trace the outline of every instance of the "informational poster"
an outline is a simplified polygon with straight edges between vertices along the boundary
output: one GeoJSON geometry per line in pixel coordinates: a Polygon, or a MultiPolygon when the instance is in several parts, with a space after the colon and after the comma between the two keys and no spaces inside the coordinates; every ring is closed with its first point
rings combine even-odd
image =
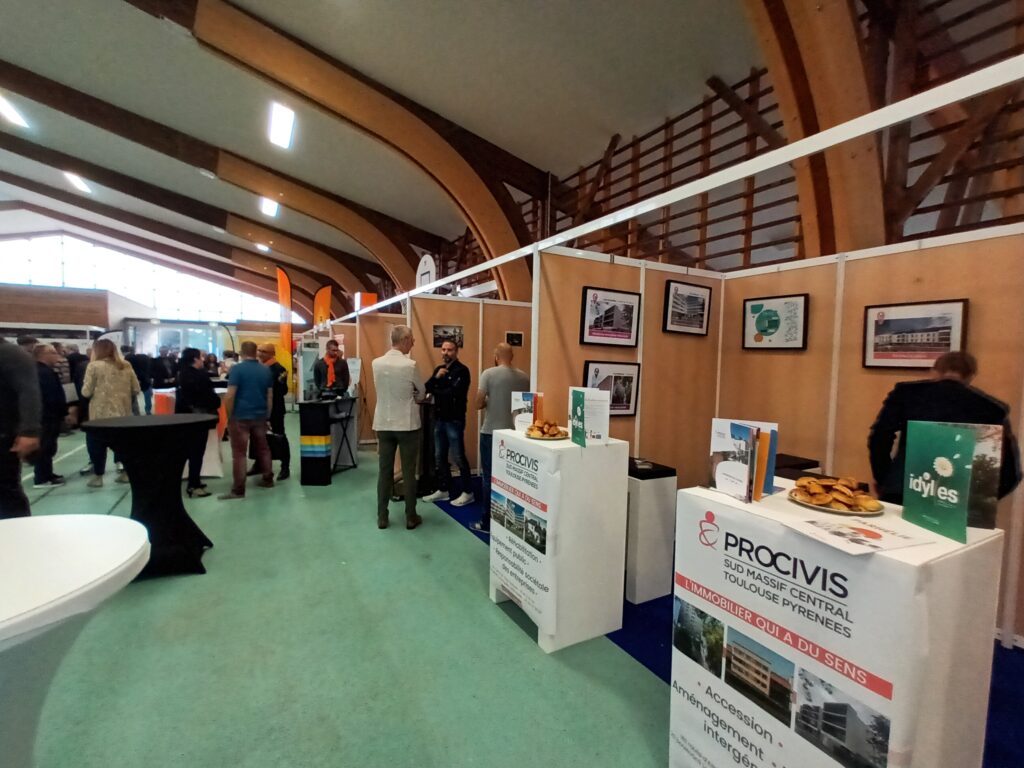
{"type": "Polygon", "coordinates": [[[908,423],[904,497],[904,519],[919,526],[962,543],[967,541],[967,526],[982,524],[989,528],[995,519],[1002,448],[1002,427],[997,425],[971,425],[912,421],[908,423]]]}
{"type": "Polygon", "coordinates": [[[610,400],[608,391],[590,388],[570,387],[570,412],[568,418],[572,442],[582,447],[606,443],[609,437],[610,400]]]}
{"type": "Polygon", "coordinates": [[[561,479],[554,454],[527,439],[496,436],[492,468],[490,569],[501,590],[525,611],[541,632],[553,635],[556,628],[554,550],[558,516],[557,501],[559,497],[561,479]]]}
{"type": "Polygon", "coordinates": [[[782,523],[792,529],[851,555],[862,555],[920,545],[934,543],[937,538],[894,515],[889,515],[877,518],[846,517],[820,513],[809,517],[786,520],[782,523]]]}
{"type": "Polygon", "coordinates": [[[711,493],[693,491],[679,494],[676,540],[671,711],[671,765],[677,768],[704,768],[742,765],[766,768],[892,768],[911,766],[915,727],[926,664],[914,663],[928,651],[921,646],[927,611],[913,566],[889,558],[848,556],[728,500],[717,501],[711,493]]]}

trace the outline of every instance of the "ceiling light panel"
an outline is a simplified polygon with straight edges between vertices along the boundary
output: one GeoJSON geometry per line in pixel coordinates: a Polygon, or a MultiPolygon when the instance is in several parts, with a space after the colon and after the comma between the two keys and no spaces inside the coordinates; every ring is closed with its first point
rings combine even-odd
{"type": "Polygon", "coordinates": [[[274,101],[271,106],[269,129],[269,138],[272,143],[285,149],[289,149],[292,143],[295,117],[295,112],[289,108],[274,101]]]}
{"type": "Polygon", "coordinates": [[[9,122],[17,126],[24,128],[30,127],[27,122],[14,106],[2,95],[0,95],[0,114],[9,122]]]}
{"type": "Polygon", "coordinates": [[[84,193],[91,194],[92,190],[84,180],[78,175],[68,172],[64,172],[65,177],[75,188],[84,193]]]}
{"type": "Polygon", "coordinates": [[[255,246],[258,251],[265,253],[269,252],[270,250],[269,246],[258,242],[255,246]]]}
{"type": "Polygon", "coordinates": [[[262,196],[259,201],[259,207],[261,212],[268,217],[277,217],[279,210],[279,204],[273,200],[262,196]]]}

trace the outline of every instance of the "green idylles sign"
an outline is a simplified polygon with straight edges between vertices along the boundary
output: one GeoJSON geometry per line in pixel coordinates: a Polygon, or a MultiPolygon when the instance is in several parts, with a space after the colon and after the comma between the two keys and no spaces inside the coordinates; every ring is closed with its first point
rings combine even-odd
{"type": "Polygon", "coordinates": [[[582,447],[587,447],[587,434],[585,424],[586,400],[586,394],[584,390],[580,389],[572,389],[570,393],[571,397],[570,413],[571,417],[570,423],[571,437],[572,442],[582,447]]]}
{"type": "Polygon", "coordinates": [[[904,494],[904,519],[924,528],[962,543],[966,543],[966,532],[971,496],[977,433],[970,426],[910,421],[908,425],[904,494]]]}

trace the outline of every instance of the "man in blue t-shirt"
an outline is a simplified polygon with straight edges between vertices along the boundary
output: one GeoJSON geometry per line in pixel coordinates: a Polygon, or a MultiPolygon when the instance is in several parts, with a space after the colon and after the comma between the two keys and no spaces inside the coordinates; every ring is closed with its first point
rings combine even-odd
{"type": "Polygon", "coordinates": [[[228,389],[225,402],[233,461],[233,486],[229,493],[221,495],[220,499],[244,498],[246,474],[246,456],[249,439],[253,441],[257,469],[262,477],[258,486],[268,488],[274,486],[270,452],[267,440],[267,421],[271,412],[272,400],[273,373],[257,361],[257,344],[247,340],[240,345],[241,361],[232,366],[228,374],[228,389]]]}

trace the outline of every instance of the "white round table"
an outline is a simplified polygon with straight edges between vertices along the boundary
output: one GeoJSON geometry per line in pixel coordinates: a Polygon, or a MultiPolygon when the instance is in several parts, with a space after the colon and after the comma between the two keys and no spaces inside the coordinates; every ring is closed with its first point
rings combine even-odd
{"type": "Polygon", "coordinates": [[[31,767],[37,723],[49,685],[63,657],[96,608],[132,581],[149,560],[149,543],[145,527],[130,519],[97,515],[60,515],[0,520],[0,750],[5,768],[31,767]]]}

